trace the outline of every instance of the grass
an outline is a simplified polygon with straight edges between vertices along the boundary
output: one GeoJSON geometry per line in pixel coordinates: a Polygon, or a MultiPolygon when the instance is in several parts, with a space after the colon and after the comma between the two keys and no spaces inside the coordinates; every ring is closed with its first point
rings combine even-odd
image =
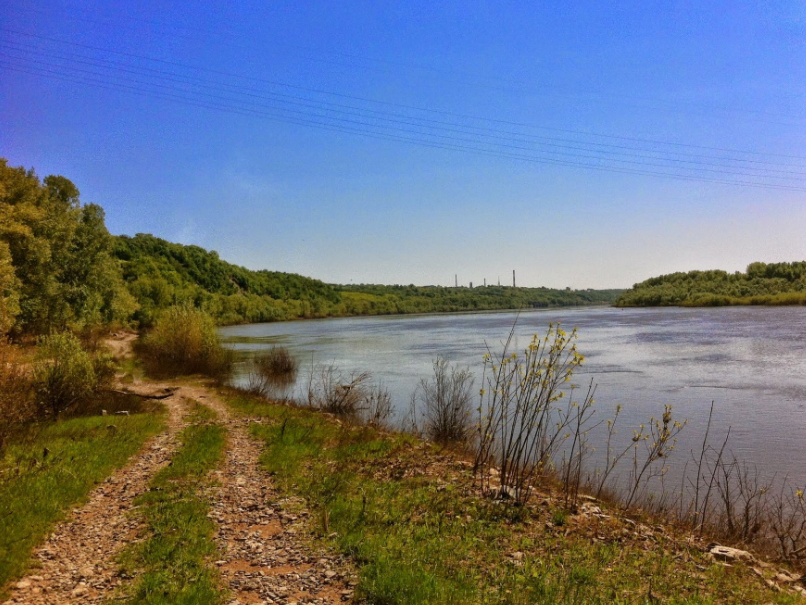
{"type": "Polygon", "coordinates": [[[118,430],[107,429],[111,419],[98,416],[70,419],[32,428],[14,438],[0,462],[0,587],[23,574],[30,566],[30,554],[34,546],[40,543],[54,524],[64,518],[66,511],[82,502],[92,488],[125,463],[142,445],[147,438],[163,427],[163,416],[152,414],[135,414],[127,417],[115,417],[113,421],[118,430]]]}
{"type": "Polygon", "coordinates": [[[434,446],[400,434],[387,434],[365,427],[336,423],[311,411],[269,404],[243,395],[231,395],[231,403],[241,411],[270,421],[252,425],[252,432],[266,444],[262,463],[274,476],[280,491],[305,497],[311,510],[312,533],[331,547],[352,556],[361,570],[357,595],[374,604],[508,603],[512,604],[639,603],[699,604],[722,603],[796,603],[800,597],[771,590],[743,566],[725,567],[707,560],[702,545],[689,544],[672,530],[629,525],[614,514],[606,518],[557,513],[562,497],[541,486],[543,493],[528,506],[516,507],[482,497],[473,485],[468,465],[434,446]]]}
{"type": "Polygon", "coordinates": [[[122,573],[128,576],[137,575],[137,582],[123,599],[128,604],[214,605],[223,602],[223,595],[218,585],[216,572],[210,569],[210,560],[217,550],[212,538],[216,526],[207,516],[209,508],[199,490],[210,485],[208,474],[222,458],[226,437],[225,427],[213,422],[215,415],[206,407],[197,405],[194,409],[191,425],[182,432],[181,439],[183,444],[170,465],[162,469],[151,481],[150,490],[135,500],[148,527],[149,534],[146,540],[125,550],[121,557],[122,573]]]}

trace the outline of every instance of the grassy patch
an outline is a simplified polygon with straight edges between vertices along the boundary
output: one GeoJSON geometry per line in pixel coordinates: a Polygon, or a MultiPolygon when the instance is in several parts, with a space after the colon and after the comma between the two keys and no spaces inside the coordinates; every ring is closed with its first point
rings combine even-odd
{"type": "Polygon", "coordinates": [[[380,433],[365,427],[338,425],[310,411],[264,404],[243,396],[231,396],[232,404],[243,412],[273,420],[252,426],[253,433],[267,444],[262,463],[274,474],[280,490],[307,497],[314,521],[313,532],[336,549],[349,553],[360,566],[359,596],[374,604],[506,603],[517,604],[552,603],[655,603],[688,604],[760,602],[793,603],[800,597],[774,592],[742,566],[727,568],[708,562],[700,548],[688,546],[671,531],[632,526],[613,516],[608,518],[584,517],[557,511],[562,499],[548,492],[527,507],[515,507],[483,498],[473,486],[470,471],[459,459],[405,435],[380,433]]]}
{"type": "Polygon", "coordinates": [[[41,542],[52,525],[63,518],[65,511],[81,502],[92,488],[125,463],[141,446],[146,439],[157,432],[163,425],[162,416],[144,414],[111,418],[99,417],[75,418],[33,428],[11,442],[0,464],[0,586],[24,573],[27,569],[32,548],[41,542]],[[112,421],[117,429],[107,428],[112,421]]]}
{"type": "Polygon", "coordinates": [[[135,501],[140,508],[151,533],[147,540],[126,550],[122,556],[123,574],[131,575],[139,571],[138,581],[124,602],[132,604],[210,605],[222,602],[223,596],[218,587],[215,574],[209,567],[209,558],[217,551],[212,538],[215,526],[207,516],[209,508],[198,490],[209,484],[208,474],[222,458],[226,436],[224,426],[210,422],[215,415],[206,407],[195,406],[193,423],[180,435],[183,445],[174,457],[171,464],[160,471],[151,482],[150,490],[135,501]]]}

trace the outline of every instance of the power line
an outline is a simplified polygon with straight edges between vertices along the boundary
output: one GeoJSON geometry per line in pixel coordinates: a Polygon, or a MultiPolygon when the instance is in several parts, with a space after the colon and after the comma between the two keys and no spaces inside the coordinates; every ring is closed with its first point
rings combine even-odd
{"type": "MultiPolygon", "coordinates": [[[[317,62],[353,67],[385,73],[392,73],[388,69],[369,66],[366,62],[423,71],[474,80],[472,84],[465,81],[464,84],[498,91],[534,94],[551,97],[580,100],[586,96],[570,93],[546,92],[520,82],[513,82],[499,77],[475,74],[470,72],[440,68],[434,66],[355,55],[339,51],[330,50],[326,54],[335,57],[340,57],[342,61],[323,58],[319,51],[319,56],[306,55],[305,59],[317,62]],[[478,83],[479,79],[501,83],[493,86],[478,83]]],[[[65,14],[66,18],[95,24],[116,23],[121,19],[171,31],[171,37],[180,37],[196,41],[200,39],[198,35],[177,32],[194,32],[207,38],[214,36],[227,39],[230,44],[235,43],[246,49],[239,35],[216,29],[194,27],[183,24],[162,22],[157,20],[140,18],[129,15],[119,15],[99,18],[96,12],[73,6],[65,14]],[[93,15],[92,17],[79,16],[77,12],[93,15]]],[[[662,111],[691,113],[690,110],[642,105],[635,102],[660,103],[667,103],[667,101],[654,98],[644,98],[632,96],[597,94],[597,101],[602,101],[662,111]]],[[[758,110],[715,107],[710,106],[693,113],[704,113],[703,109],[713,112],[755,114],[759,115],[780,116],[785,115],[758,110]]],[[[52,10],[46,11],[32,7],[15,6],[16,9],[47,16],[52,14],[52,10]]],[[[318,51],[302,45],[284,43],[284,45],[308,53],[318,51]]],[[[791,126],[796,124],[780,122],[757,118],[749,118],[754,121],[791,126]]]]}
{"type": "Polygon", "coordinates": [[[126,65],[114,61],[65,52],[54,53],[26,45],[12,46],[0,43],[0,47],[22,52],[43,53],[46,58],[57,58],[102,69],[115,69],[115,74],[130,73],[142,76],[155,77],[173,82],[196,85],[216,92],[222,87],[240,94],[263,100],[284,100],[287,104],[315,109],[365,117],[378,117],[387,121],[413,126],[436,126],[447,132],[484,137],[501,141],[528,144],[538,142],[547,147],[628,156],[643,156],[647,159],[662,159],[670,162],[700,166],[722,168],[729,167],[731,161],[749,165],[742,169],[774,174],[806,176],[804,172],[782,169],[787,167],[802,168],[798,166],[744,158],[711,156],[681,152],[660,150],[558,138],[456,123],[370,109],[337,103],[327,102],[272,91],[256,93],[251,88],[227,83],[211,83],[196,77],[147,67],[126,65]],[[756,168],[756,166],[774,166],[777,168],[756,168]]]}
{"type": "Polygon", "coordinates": [[[113,54],[120,56],[159,63],[187,69],[298,90],[311,93],[320,94],[364,102],[462,119],[481,121],[511,126],[564,133],[598,138],[712,151],[772,157],[780,157],[801,160],[806,160],[805,156],[707,146],[652,139],[605,134],[560,128],[453,112],[403,104],[308,87],[225,71],[131,53],[45,36],[38,35],[11,29],[0,26],[0,30],[45,41],[113,54]]]}
{"type": "Polygon", "coordinates": [[[720,179],[656,171],[611,167],[587,163],[562,160],[489,150],[450,142],[436,142],[354,127],[345,126],[311,119],[296,119],[246,107],[198,101],[186,96],[169,93],[151,91],[123,84],[84,77],[67,76],[61,72],[40,68],[24,69],[11,65],[6,65],[7,69],[23,73],[48,77],[75,83],[94,86],[111,90],[130,92],[138,95],[178,102],[188,105],[242,115],[255,116],[281,122],[317,128],[324,130],[355,134],[375,139],[408,143],[423,147],[466,152],[472,154],[514,159],[532,163],[577,167],[613,173],[662,177],[685,181],[714,183],[757,188],[796,191],[806,191],[806,188],[770,183],[720,179]]]}

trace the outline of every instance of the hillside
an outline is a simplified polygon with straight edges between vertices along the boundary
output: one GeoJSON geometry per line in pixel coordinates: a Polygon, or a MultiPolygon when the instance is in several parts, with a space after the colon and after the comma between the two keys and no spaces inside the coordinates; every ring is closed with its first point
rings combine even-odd
{"type": "Polygon", "coordinates": [[[615,306],[716,306],[739,305],[795,305],[806,304],[806,261],[765,264],[760,262],[750,264],[745,272],[730,273],[720,270],[680,272],[652,278],[637,284],[620,295],[615,302],[615,306]]]}
{"type": "Polygon", "coordinates": [[[360,285],[348,286],[329,284],[295,274],[267,271],[253,271],[221,260],[216,252],[169,242],[148,234],[139,234],[133,237],[119,236],[115,238],[114,255],[121,262],[124,281],[140,306],[134,317],[142,324],[149,324],[159,310],[176,303],[189,302],[204,309],[222,324],[274,321],[313,317],[511,309],[612,303],[621,290],[559,290],[544,288],[516,288],[495,286],[472,288],[461,287],[360,285]]]}
{"type": "Polygon", "coordinates": [[[581,291],[506,287],[453,288],[426,286],[336,285],[295,274],[264,270],[253,271],[224,261],[216,253],[197,246],[172,243],[149,234],[111,236],[107,229],[102,206],[82,203],[78,187],[67,178],[53,175],[40,179],[33,170],[11,166],[0,157],[0,336],[40,335],[66,329],[91,330],[98,326],[134,324],[147,328],[162,310],[177,304],[189,304],[207,311],[219,324],[265,322],[318,317],[510,309],[613,303],[620,290],[581,291]]]}

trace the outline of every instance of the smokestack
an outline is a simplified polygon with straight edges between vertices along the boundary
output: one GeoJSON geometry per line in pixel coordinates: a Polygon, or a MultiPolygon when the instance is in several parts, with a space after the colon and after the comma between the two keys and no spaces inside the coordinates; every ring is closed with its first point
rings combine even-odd
{"type": "Polygon", "coordinates": [[[517,287],[516,286],[515,270],[513,268],[513,288],[517,287]]]}
{"type": "Polygon", "coordinates": [[[459,288],[458,287],[458,274],[455,274],[455,287],[459,288]]]}

